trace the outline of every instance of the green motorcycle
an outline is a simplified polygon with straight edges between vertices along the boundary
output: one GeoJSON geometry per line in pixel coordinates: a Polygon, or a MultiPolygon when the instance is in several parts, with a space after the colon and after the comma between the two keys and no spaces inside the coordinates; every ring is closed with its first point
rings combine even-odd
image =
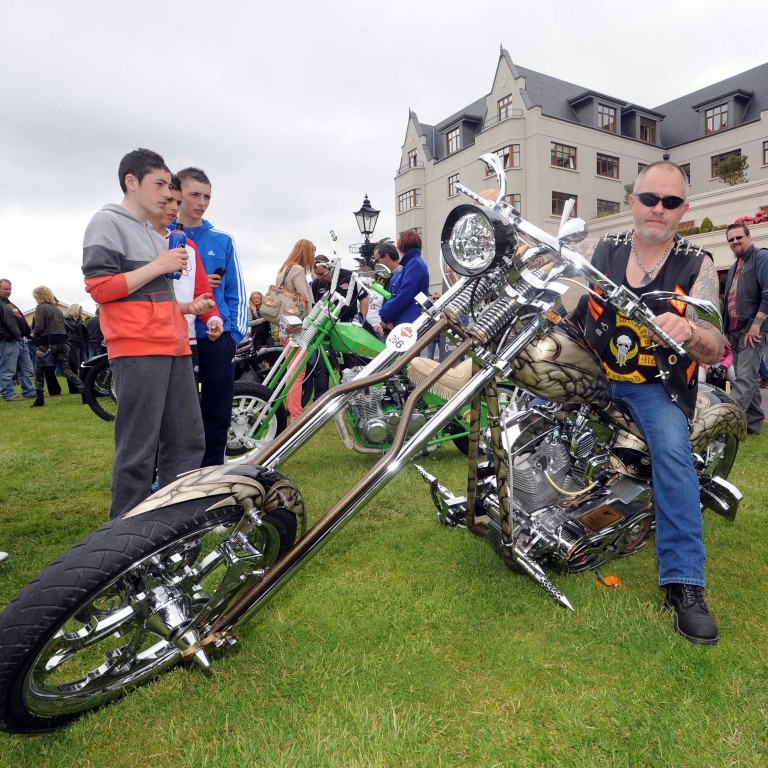
{"type": "MultiPolygon", "coordinates": [[[[290,339],[285,347],[274,359],[260,384],[236,382],[227,448],[228,458],[247,458],[281,433],[287,426],[286,396],[302,370],[306,368],[303,405],[311,391],[311,376],[319,368],[326,371],[331,388],[352,379],[374,358],[388,346],[397,346],[399,340],[394,331],[384,343],[357,323],[340,322],[339,318],[349,301],[349,297],[336,292],[334,284],[303,321],[289,316],[281,318],[281,336],[290,339]]],[[[400,422],[405,401],[414,388],[429,376],[439,363],[425,358],[415,358],[407,368],[381,383],[355,395],[335,418],[335,423],[345,447],[363,453],[382,453],[388,450],[400,422]]],[[[468,381],[471,374],[471,360],[467,359],[452,369],[423,394],[416,409],[409,417],[408,435],[415,434],[446,401],[468,381]]],[[[469,443],[469,407],[451,420],[429,441],[429,450],[451,441],[466,455],[469,443]]],[[[389,298],[388,292],[375,282],[364,287],[389,298]]],[[[515,389],[500,385],[502,399],[512,399],[515,389]]],[[[376,267],[380,275],[387,268],[376,267]]],[[[408,333],[407,326],[398,333],[408,333]]]]}

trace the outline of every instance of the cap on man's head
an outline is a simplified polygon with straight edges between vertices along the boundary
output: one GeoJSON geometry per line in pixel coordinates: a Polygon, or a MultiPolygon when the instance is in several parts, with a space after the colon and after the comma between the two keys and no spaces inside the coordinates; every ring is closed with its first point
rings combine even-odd
{"type": "Polygon", "coordinates": [[[320,254],[315,256],[315,265],[328,265],[330,261],[328,257],[320,254]]]}

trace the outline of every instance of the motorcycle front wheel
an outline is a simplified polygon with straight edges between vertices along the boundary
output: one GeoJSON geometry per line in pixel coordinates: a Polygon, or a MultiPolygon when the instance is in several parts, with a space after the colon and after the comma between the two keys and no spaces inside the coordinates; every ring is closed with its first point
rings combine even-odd
{"type": "MultiPolygon", "coordinates": [[[[184,649],[205,634],[242,586],[245,574],[264,573],[294,544],[298,528],[296,514],[275,503],[247,533],[228,538],[244,509],[236,503],[211,508],[227,496],[199,498],[108,523],[59,558],[13,600],[0,617],[0,728],[6,731],[32,733],[56,729],[84,713],[109,703],[180,662],[184,649]]],[[[266,492],[281,475],[267,471],[258,479],[266,492]]]]}
{"type": "Polygon", "coordinates": [[[226,460],[241,459],[259,447],[259,441],[271,441],[287,427],[287,411],[282,403],[265,424],[259,416],[261,409],[270,399],[273,394],[271,390],[261,384],[245,381],[235,381],[230,423],[225,451],[226,460]]]}
{"type": "Polygon", "coordinates": [[[105,354],[102,359],[98,360],[88,369],[83,381],[84,388],[83,395],[86,402],[96,415],[106,421],[113,421],[116,415],[117,407],[117,399],[110,364],[105,354]]]}

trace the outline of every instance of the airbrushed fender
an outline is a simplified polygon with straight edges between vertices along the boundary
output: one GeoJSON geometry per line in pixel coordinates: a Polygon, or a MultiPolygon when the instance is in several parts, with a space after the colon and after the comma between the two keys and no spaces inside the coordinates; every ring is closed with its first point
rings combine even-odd
{"type": "Polygon", "coordinates": [[[306,514],[302,497],[298,490],[287,480],[277,481],[266,491],[259,479],[267,472],[263,467],[248,464],[226,464],[212,467],[206,467],[181,475],[176,481],[157,491],[127,513],[124,517],[135,517],[164,507],[168,507],[187,501],[206,497],[217,500],[208,509],[237,505],[243,507],[246,512],[256,508],[263,514],[283,508],[296,516],[300,536],[306,531],[306,514]]]}

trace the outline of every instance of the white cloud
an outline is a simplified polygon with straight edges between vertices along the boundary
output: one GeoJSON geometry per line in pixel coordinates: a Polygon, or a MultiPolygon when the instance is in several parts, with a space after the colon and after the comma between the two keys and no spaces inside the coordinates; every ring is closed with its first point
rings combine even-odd
{"type": "Polygon", "coordinates": [[[543,3],[457,0],[365,2],[296,0],[290,4],[192,0],[162,7],[148,0],[117,4],[83,0],[4,0],[0,47],[2,121],[0,125],[0,214],[4,238],[0,274],[13,280],[15,301],[26,308],[33,286],[47,283],[62,300],[90,305],[79,271],[82,234],[89,217],[106,202],[120,202],[116,171],[121,155],[141,145],[158,150],[174,170],[187,165],[203,166],[214,183],[210,220],[236,237],[249,289],[265,288],[295,241],[305,236],[327,251],[329,228],[339,234],[339,251],[360,240],[352,214],[366,194],[382,212],[375,235],[396,235],[393,182],[410,107],[424,123],[435,123],[489,91],[502,43],[516,63],[649,107],[759,64],[764,46],[760,24],[740,24],[739,35],[724,45],[721,23],[757,9],[755,2],[677,2],[661,7],[592,0],[543,3]]]}

